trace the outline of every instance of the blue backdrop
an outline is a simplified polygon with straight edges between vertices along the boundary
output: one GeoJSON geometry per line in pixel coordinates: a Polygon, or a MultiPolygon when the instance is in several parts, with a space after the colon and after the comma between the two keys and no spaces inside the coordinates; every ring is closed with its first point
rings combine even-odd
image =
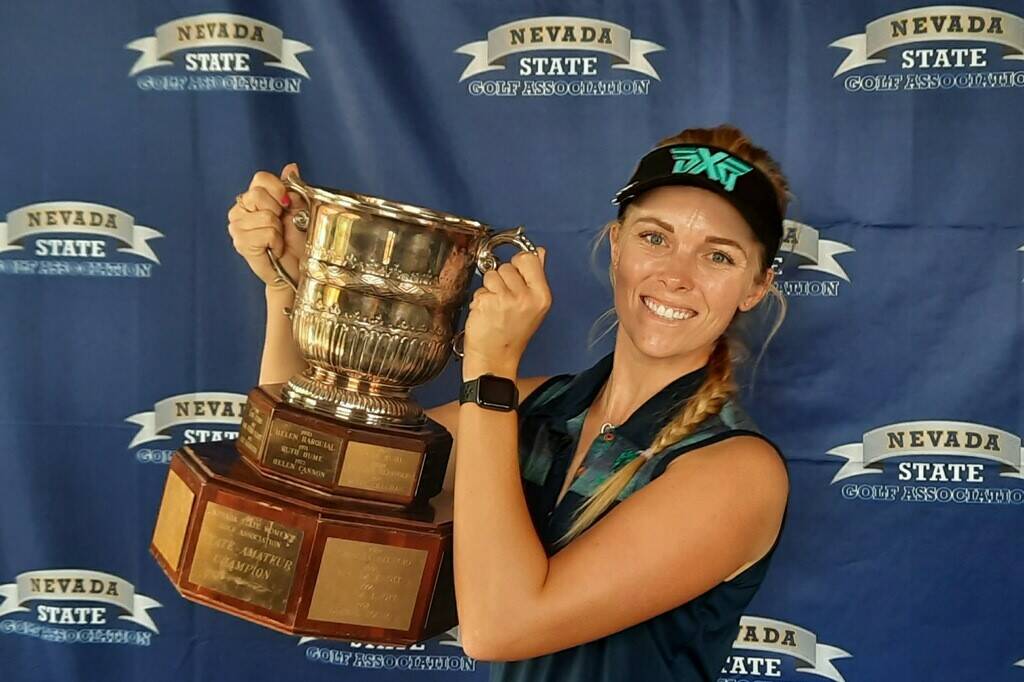
{"type": "MultiPolygon", "coordinates": [[[[4,142],[0,168],[0,448],[0,679],[29,680],[486,679],[487,664],[465,656],[453,633],[405,649],[285,636],[182,599],[152,560],[147,548],[171,452],[184,443],[234,436],[238,416],[218,417],[257,381],[265,312],[262,287],[231,246],[225,212],[258,168],[276,171],[294,159],[310,182],[362,191],[471,216],[501,228],[521,223],[546,248],[555,304],[524,360],[523,375],[579,371],[608,350],[609,339],[588,349],[586,333],[611,299],[589,257],[590,238],[615,212],[609,200],[651,144],[686,127],[734,122],[777,157],[795,192],[779,281],[789,300],[789,315],[761,362],[747,407],[790,459],[791,517],[767,580],[751,605],[721,680],[1024,680],[1024,594],[1020,585],[1022,511],[1024,194],[1021,190],[1024,3],[994,0],[984,7],[931,7],[892,1],[469,1],[61,2],[5,2],[0,10],[4,142]],[[157,405],[193,405],[167,420],[157,405]]],[[[459,372],[453,365],[417,394],[426,406],[454,398],[459,372]]]]}

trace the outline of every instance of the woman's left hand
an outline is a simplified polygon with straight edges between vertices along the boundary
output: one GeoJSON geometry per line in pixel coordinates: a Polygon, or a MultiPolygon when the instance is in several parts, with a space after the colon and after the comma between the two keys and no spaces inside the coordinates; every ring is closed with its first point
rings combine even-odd
{"type": "Polygon", "coordinates": [[[538,253],[521,252],[512,257],[511,261],[485,273],[482,286],[473,293],[465,328],[463,368],[463,380],[473,379],[486,372],[515,379],[520,359],[529,341],[539,327],[551,304],[551,295],[544,271],[545,249],[538,246],[538,253]]]}

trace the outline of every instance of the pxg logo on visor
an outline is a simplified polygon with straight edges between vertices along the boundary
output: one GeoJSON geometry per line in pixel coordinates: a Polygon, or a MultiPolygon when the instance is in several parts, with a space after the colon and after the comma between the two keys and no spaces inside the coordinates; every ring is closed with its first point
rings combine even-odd
{"type": "Polygon", "coordinates": [[[713,153],[706,147],[673,147],[670,151],[675,163],[672,169],[672,173],[706,174],[708,178],[720,182],[726,191],[732,191],[735,187],[737,178],[752,170],[752,166],[723,151],[713,153]]]}

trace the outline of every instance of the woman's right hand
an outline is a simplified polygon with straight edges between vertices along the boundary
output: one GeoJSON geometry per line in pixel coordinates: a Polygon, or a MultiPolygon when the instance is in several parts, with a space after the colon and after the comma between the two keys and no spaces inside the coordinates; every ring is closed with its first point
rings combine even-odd
{"type": "Polygon", "coordinates": [[[284,269],[294,279],[298,279],[298,263],[305,249],[306,234],[294,226],[294,218],[297,212],[308,208],[304,196],[287,189],[281,180],[291,173],[299,174],[297,164],[291,163],[284,167],[279,178],[268,171],[257,171],[247,190],[240,194],[228,214],[228,232],[238,253],[243,256],[251,269],[265,284],[268,291],[277,289],[290,290],[288,282],[280,281],[266,254],[266,248],[270,247],[284,269]]]}

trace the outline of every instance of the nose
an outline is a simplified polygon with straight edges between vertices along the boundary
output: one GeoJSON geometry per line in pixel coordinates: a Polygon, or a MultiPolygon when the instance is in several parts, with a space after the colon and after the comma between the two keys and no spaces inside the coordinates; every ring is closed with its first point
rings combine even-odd
{"type": "Polygon", "coordinates": [[[689,290],[693,288],[694,284],[693,274],[695,270],[694,256],[687,252],[676,254],[674,258],[665,259],[663,266],[658,273],[658,279],[670,292],[678,289],[689,290]]]}

